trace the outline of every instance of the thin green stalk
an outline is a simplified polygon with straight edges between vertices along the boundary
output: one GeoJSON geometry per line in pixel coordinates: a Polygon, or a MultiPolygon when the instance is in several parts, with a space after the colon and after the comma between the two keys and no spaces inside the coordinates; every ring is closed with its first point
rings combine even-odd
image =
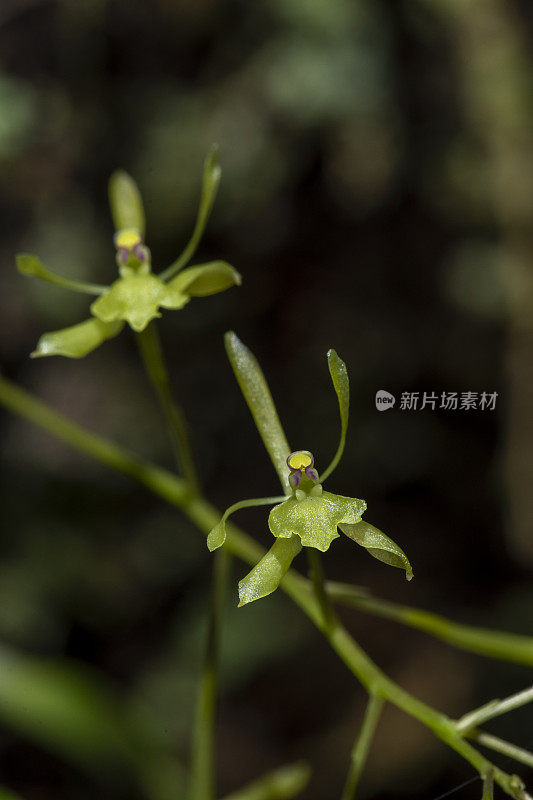
{"type": "Polygon", "coordinates": [[[310,569],[310,574],[316,598],[320,606],[322,613],[325,626],[329,628],[333,624],[335,617],[334,611],[329,598],[325,589],[325,585],[322,561],[320,554],[315,548],[306,548],[307,557],[310,569]]]}
{"type": "Polygon", "coordinates": [[[210,150],[204,162],[204,167],[200,200],[196,220],[191,238],[178,258],[158,276],[165,281],[169,280],[175,275],[187,264],[194,254],[201,239],[215,200],[221,175],[221,170],[217,159],[218,148],[215,144],[210,150]]]}
{"type": "Polygon", "coordinates": [[[483,779],[483,789],[482,800],[493,800],[494,794],[493,790],[494,778],[492,770],[489,770],[483,779]]]}
{"type": "Polygon", "coordinates": [[[533,686],[502,700],[497,699],[492,701],[473,711],[466,714],[458,720],[457,725],[460,730],[464,731],[477,726],[489,720],[507,713],[533,701],[533,686]]]}
{"type": "Polygon", "coordinates": [[[474,730],[467,733],[467,737],[480,744],[502,754],[512,758],[521,763],[533,768],[533,753],[515,745],[485,732],[474,730]]]}
{"type": "Polygon", "coordinates": [[[361,729],[352,749],[350,767],[341,800],[352,800],[355,796],[359,781],[365,765],[378,721],[380,716],[383,705],[383,699],[378,695],[370,695],[368,701],[361,729]]]}
{"type": "Polygon", "coordinates": [[[101,295],[109,289],[108,286],[79,281],[61,276],[46,267],[37,256],[27,253],[19,253],[16,258],[17,268],[20,273],[25,276],[32,277],[75,292],[92,295],[101,295]]]}
{"type": "MultiPolygon", "coordinates": [[[[440,712],[424,703],[404,690],[382,672],[337,620],[328,628],[321,608],[311,590],[309,582],[290,570],[279,585],[325,636],[332,648],[369,693],[377,694],[420,721],[474,767],[480,775],[486,775],[489,769],[494,769],[494,779],[507,794],[520,800],[526,797],[520,780],[498,769],[464,739],[455,722],[440,712]]],[[[68,421],[4,379],[0,378],[0,401],[17,413],[58,436],[80,450],[132,477],[156,494],[182,510],[204,534],[208,534],[220,519],[220,512],[205,500],[188,492],[183,481],[164,470],[131,457],[128,453],[98,437],[94,437],[68,421]]],[[[265,552],[254,540],[231,523],[228,527],[228,538],[225,546],[229,551],[250,564],[255,564],[265,552]]]]}
{"type": "Polygon", "coordinates": [[[207,642],[205,660],[200,678],[192,743],[190,800],[215,800],[215,728],[218,681],[218,668],[222,620],[224,608],[227,597],[227,588],[229,568],[229,554],[222,548],[214,555],[211,599],[207,642]]]}
{"type": "Polygon", "coordinates": [[[326,587],[329,596],[334,602],[370,613],[380,617],[390,619],[405,625],[422,631],[458,648],[484,656],[501,659],[528,666],[533,666],[533,638],[510,633],[464,625],[428,611],[398,604],[368,596],[363,596],[360,589],[332,582],[327,582],[326,587]]]}
{"type": "Polygon", "coordinates": [[[145,368],[158,398],[166,420],[172,441],[178,465],[191,491],[197,494],[199,490],[198,478],[191,447],[187,424],[181,408],[174,400],[160,340],[155,322],[153,321],[141,332],[137,333],[137,339],[145,368]]]}
{"type": "Polygon", "coordinates": [[[56,280],[49,279],[48,282],[66,289],[79,293],[96,296],[100,296],[110,288],[105,285],[95,284],[63,278],[61,278],[58,275],[56,280]]]}
{"type": "Polygon", "coordinates": [[[0,376],[0,403],[14,413],[22,417],[83,453],[110,468],[131,478],[174,505],[184,503],[190,492],[185,482],[168,471],[145,461],[121,447],[98,435],[91,432],[57,412],[15,384],[0,376]]]}

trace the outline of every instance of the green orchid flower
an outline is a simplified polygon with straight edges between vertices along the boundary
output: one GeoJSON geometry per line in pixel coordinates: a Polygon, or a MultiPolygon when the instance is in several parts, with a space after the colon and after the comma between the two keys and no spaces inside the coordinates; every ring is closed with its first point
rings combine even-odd
{"type": "Polygon", "coordinates": [[[109,191],[110,203],[115,229],[114,241],[119,277],[109,286],[78,282],[59,276],[47,268],[36,255],[24,253],[17,255],[17,267],[20,273],[75,291],[97,296],[90,308],[91,316],[88,320],[68,328],[46,333],[40,338],[32,357],[60,355],[72,358],[83,357],[120,332],[126,323],[136,332],[142,332],[152,320],[161,316],[160,309],[178,310],[184,307],[191,298],[214,294],[241,283],[241,275],[225,261],[214,261],[184,268],[196,250],[204,230],[214,202],[221,174],[216,148],[212,148],[205,161],[201,197],[195,226],[191,238],[179,258],[159,275],[152,273],[150,249],[144,244],[145,220],[141,196],[133,179],[123,171],[114,172],[110,180],[109,191]]]}
{"type": "Polygon", "coordinates": [[[274,505],[269,514],[268,526],[276,541],[267,553],[239,583],[239,605],[243,605],[271,594],[278,586],[293,560],[303,547],[312,547],[324,553],[340,535],[339,531],[367,550],[370,555],[387,564],[403,569],[409,581],[413,576],[411,565],[401,548],[386,535],[362,519],[368,504],[363,500],[334,494],[324,490],[322,485],[338,464],[344,451],[349,415],[349,379],[346,366],[333,349],[327,353],[329,370],[338,401],[341,423],[340,441],[336,452],[327,469],[319,476],[312,453],[306,449],[290,452],[272,398],[260,367],[252,354],[234,334],[226,335],[226,348],[238,381],[285,490],[284,495],[240,501],[229,507],[208,537],[207,544],[210,552],[220,547],[227,541],[226,521],[233,512],[251,506],[274,505]]]}

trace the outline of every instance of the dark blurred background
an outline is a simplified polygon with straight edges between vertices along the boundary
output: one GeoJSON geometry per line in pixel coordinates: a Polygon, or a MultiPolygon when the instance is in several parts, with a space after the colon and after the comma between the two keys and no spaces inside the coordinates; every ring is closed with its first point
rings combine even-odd
{"type": "MultiPolygon", "coordinates": [[[[337,447],[338,413],[324,354],[334,346],[349,366],[352,387],[351,424],[346,452],[329,488],[368,500],[367,517],[406,549],[417,576],[411,584],[342,537],[324,559],[328,577],[360,584],[388,599],[428,608],[468,623],[531,634],[533,543],[530,506],[533,429],[533,14],[525,0],[403,0],[195,0],[3,1],[0,8],[0,294],[2,371],[56,408],[147,457],[173,467],[165,430],[128,331],[80,361],[57,358],[33,362],[27,357],[41,333],[86,319],[88,298],[20,277],[14,267],[15,252],[36,251],[51,268],[72,277],[108,284],[116,275],[106,194],[109,174],[119,165],[133,174],[143,193],[155,269],[166,267],[185,244],[194,223],[203,159],[211,142],[219,142],[223,176],[217,203],[196,260],[227,259],[243,274],[243,286],[164,315],[160,326],[176,392],[188,414],[206,492],[222,509],[238,499],[276,493],[276,479],[225,358],[222,335],[230,327],[255,351],[268,378],[293,448],[310,448],[323,468],[337,447]],[[495,411],[399,410],[403,391],[499,392],[495,411]],[[396,394],[396,408],[380,414],[373,402],[379,388],[396,394]]],[[[185,764],[204,632],[211,562],[205,543],[177,511],[18,419],[3,414],[1,423],[2,523],[0,589],[0,782],[28,800],[147,797],[128,764],[68,746],[72,733],[64,721],[43,730],[33,709],[56,710],[64,664],[77,664],[96,681],[185,764]]],[[[221,795],[277,765],[305,757],[315,769],[307,800],[338,798],[365,701],[364,692],[304,617],[280,593],[227,615],[223,657],[224,682],[218,731],[221,795]]],[[[452,716],[529,685],[532,671],[459,652],[388,622],[349,611],[344,621],[369,652],[400,684],[452,716]]],[[[421,726],[393,709],[386,709],[360,796],[434,798],[472,776],[471,769],[421,726]]],[[[532,711],[524,709],[492,726],[492,731],[531,747],[532,711]]],[[[241,513],[241,523],[264,544],[269,543],[264,508],[241,513]]],[[[71,702],[64,703],[77,720],[95,709],[88,693],[71,702]]],[[[480,783],[458,790],[457,797],[479,797],[480,783]]],[[[235,563],[233,587],[247,568],[235,563]]]]}

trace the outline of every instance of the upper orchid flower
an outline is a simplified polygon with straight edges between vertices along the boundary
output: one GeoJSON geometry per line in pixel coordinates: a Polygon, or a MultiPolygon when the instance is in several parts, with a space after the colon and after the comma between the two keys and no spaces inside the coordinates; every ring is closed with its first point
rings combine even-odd
{"type": "Polygon", "coordinates": [[[109,286],[89,284],[62,278],[46,268],[37,256],[29,254],[18,254],[17,265],[20,272],[72,290],[99,296],[90,306],[91,318],[74,326],[45,334],[40,338],[32,357],[59,355],[75,358],[83,357],[107,340],[118,334],[127,322],[135,332],[142,332],[153,318],[161,317],[159,308],[180,309],[193,297],[214,294],[241,283],[241,276],[232,266],[222,261],[215,261],[182,269],[190,260],[200,240],[214,201],[220,178],[220,169],[214,147],[205,161],[201,197],[195,227],[190,240],[179,258],[158,276],[152,273],[150,251],[144,243],[144,211],[139,191],[133,179],[122,170],[114,173],[110,181],[110,202],[116,230],[114,240],[119,277],[109,286]]]}
{"type": "Polygon", "coordinates": [[[239,598],[242,605],[270,594],[276,589],[295,556],[300,552],[302,546],[315,548],[324,553],[339,535],[339,530],[367,550],[371,555],[388,564],[404,569],[408,580],[413,576],[411,565],[402,550],[387,536],[370,524],[361,520],[367,506],[364,500],[337,495],[323,490],[322,484],[339,463],[344,449],[349,413],[349,381],[346,366],[333,349],[328,352],[328,365],[338,400],[341,420],[341,437],[336,453],[327,469],[319,476],[312,453],[305,449],[287,454],[289,449],[266,382],[257,362],[251,353],[234,334],[226,335],[227,351],[239,383],[285,490],[285,495],[241,501],[228,508],[217,525],[209,534],[207,544],[211,551],[223,545],[226,538],[226,520],[231,513],[245,507],[276,504],[269,514],[268,526],[276,541],[267,553],[239,584],[239,598]]]}

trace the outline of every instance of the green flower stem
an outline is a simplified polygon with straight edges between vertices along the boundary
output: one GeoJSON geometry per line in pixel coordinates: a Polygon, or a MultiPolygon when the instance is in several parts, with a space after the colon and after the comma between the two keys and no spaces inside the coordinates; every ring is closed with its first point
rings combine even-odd
{"type": "Polygon", "coordinates": [[[87,430],[54,410],[15,384],[0,376],[0,403],[14,413],[22,417],[78,450],[108,467],[133,479],[170,503],[181,505],[191,495],[185,482],[166,470],[146,462],[127,450],[87,430]]]}
{"type": "Polygon", "coordinates": [[[178,464],[185,480],[193,493],[197,494],[199,489],[198,477],[190,444],[188,430],[184,415],[180,407],[174,400],[170,386],[170,382],[156,325],[153,320],[142,332],[137,333],[137,338],[143,362],[150,380],[157,395],[169,429],[178,464]]]}
{"type": "Polygon", "coordinates": [[[269,772],[251,783],[224,798],[224,800],[289,800],[302,791],[306,786],[310,777],[310,767],[304,762],[297,762],[269,772]]]}
{"type": "Polygon", "coordinates": [[[524,764],[529,767],[533,767],[533,755],[531,752],[507,742],[499,738],[481,731],[474,730],[467,733],[468,738],[478,743],[495,751],[510,757],[519,762],[524,764]]]}
{"type": "Polygon", "coordinates": [[[322,612],[324,623],[329,629],[335,621],[335,616],[333,608],[325,588],[325,584],[322,561],[320,552],[314,548],[307,547],[306,552],[310,569],[310,574],[316,598],[320,606],[322,612]]]}
{"type": "Polygon", "coordinates": [[[494,778],[493,773],[491,770],[484,776],[483,783],[483,789],[482,800],[493,800],[494,794],[493,790],[494,778]]]}
{"type": "MultiPolygon", "coordinates": [[[[378,695],[417,719],[466,760],[484,777],[493,768],[495,781],[510,796],[520,800],[526,798],[521,780],[498,769],[466,741],[453,720],[414,697],[386,676],[374,663],[338,621],[328,629],[321,609],[311,590],[309,582],[296,573],[289,571],[281,582],[281,587],[324,634],[333,649],[370,694],[378,695]]],[[[207,535],[220,519],[220,512],[205,500],[191,494],[184,482],[167,471],[132,456],[126,451],[87,432],[50,409],[27,393],[0,377],[0,402],[15,412],[66,441],[74,447],[136,480],[157,495],[179,508],[207,535]]],[[[255,564],[266,552],[254,540],[230,523],[226,549],[248,563],[255,564]]],[[[487,632],[487,637],[495,636],[499,641],[500,635],[487,632]]]]}
{"type": "Polygon", "coordinates": [[[361,728],[352,750],[350,767],[341,800],[352,800],[355,796],[361,775],[365,765],[376,727],[383,705],[383,699],[378,695],[370,694],[361,728]]]}
{"type": "Polygon", "coordinates": [[[370,613],[377,616],[389,619],[422,631],[458,648],[484,656],[505,660],[528,666],[533,666],[533,638],[509,633],[463,625],[431,612],[363,595],[358,587],[351,588],[347,585],[328,582],[325,586],[330,597],[334,602],[370,613]]]}
{"type": "Polygon", "coordinates": [[[215,727],[218,680],[218,667],[222,619],[227,596],[227,590],[229,567],[229,553],[221,548],[214,557],[211,599],[207,642],[204,666],[200,678],[192,745],[190,800],[215,800],[215,727]]]}

